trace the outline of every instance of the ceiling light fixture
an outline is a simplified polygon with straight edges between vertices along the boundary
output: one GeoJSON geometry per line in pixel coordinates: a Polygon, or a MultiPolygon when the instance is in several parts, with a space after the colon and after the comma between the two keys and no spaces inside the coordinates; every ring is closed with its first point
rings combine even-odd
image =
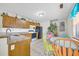
{"type": "Polygon", "coordinates": [[[40,11],[36,13],[36,16],[41,17],[42,17],[46,14],[44,13],[46,12],[40,11]]]}
{"type": "Polygon", "coordinates": [[[44,13],[39,13],[40,18],[41,17],[44,16],[44,13]]]}

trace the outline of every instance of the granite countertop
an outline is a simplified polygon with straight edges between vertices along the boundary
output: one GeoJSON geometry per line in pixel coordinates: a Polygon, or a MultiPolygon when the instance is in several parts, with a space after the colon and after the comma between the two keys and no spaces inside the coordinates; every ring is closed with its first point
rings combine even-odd
{"type": "Polygon", "coordinates": [[[23,40],[28,40],[32,38],[30,37],[28,37],[23,35],[19,35],[17,36],[12,36],[8,37],[6,36],[0,37],[2,39],[3,38],[7,38],[8,45],[9,44],[13,43],[23,40]]]}
{"type": "Polygon", "coordinates": [[[9,43],[14,43],[18,41],[24,40],[28,40],[32,38],[22,35],[18,35],[20,36],[12,36],[7,39],[11,38],[10,39],[8,43],[11,44],[9,43]]]}
{"type": "Polygon", "coordinates": [[[6,29],[8,28],[0,28],[0,38],[7,38],[8,43],[14,43],[18,41],[24,40],[31,39],[31,37],[28,37],[21,34],[33,33],[37,33],[35,32],[29,32],[29,30],[35,30],[33,29],[22,29],[10,28],[11,30],[11,32],[8,32],[6,35],[6,29]],[[9,41],[9,39],[10,39],[10,40],[9,41]]]}
{"type": "Polygon", "coordinates": [[[14,35],[24,34],[29,33],[35,33],[35,29],[26,29],[14,28],[10,28],[10,29],[7,33],[6,35],[6,30],[9,28],[0,28],[0,37],[3,38],[1,37],[6,37],[7,34],[14,35]],[[10,32],[10,30],[11,30],[11,31],[10,32]]]}
{"type": "Polygon", "coordinates": [[[20,35],[22,34],[26,34],[24,33],[20,33],[15,35],[13,34],[9,36],[5,35],[1,35],[0,38],[7,38],[8,44],[17,42],[18,41],[30,39],[32,38],[25,35],[20,35]]]}

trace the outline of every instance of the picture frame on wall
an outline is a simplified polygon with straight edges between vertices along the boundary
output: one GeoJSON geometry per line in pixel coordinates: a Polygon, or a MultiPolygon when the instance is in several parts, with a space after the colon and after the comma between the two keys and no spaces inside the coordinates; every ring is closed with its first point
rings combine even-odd
{"type": "Polygon", "coordinates": [[[61,32],[64,31],[65,31],[65,22],[60,22],[60,27],[59,27],[61,32]]]}

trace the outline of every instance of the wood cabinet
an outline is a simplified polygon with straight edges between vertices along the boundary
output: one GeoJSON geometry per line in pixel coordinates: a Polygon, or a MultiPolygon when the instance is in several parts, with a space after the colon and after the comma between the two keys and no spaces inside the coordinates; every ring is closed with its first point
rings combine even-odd
{"type": "Polygon", "coordinates": [[[37,23],[34,25],[39,26],[40,26],[40,23],[37,23]]]}
{"type": "Polygon", "coordinates": [[[3,22],[3,27],[14,28],[29,28],[31,26],[29,25],[37,26],[41,26],[39,25],[41,24],[37,23],[27,20],[22,20],[16,17],[12,17],[12,16],[5,15],[4,17],[3,15],[3,20],[2,24],[3,22]]]}
{"type": "Polygon", "coordinates": [[[30,22],[30,25],[36,26],[40,26],[40,23],[30,22]]]}
{"type": "Polygon", "coordinates": [[[21,56],[30,56],[30,40],[24,40],[26,41],[22,41],[21,46],[21,56]]]}
{"type": "Polygon", "coordinates": [[[10,17],[9,21],[10,19],[10,27],[15,28],[16,26],[16,18],[14,17],[10,17]]]}
{"type": "Polygon", "coordinates": [[[9,56],[30,56],[30,44],[31,40],[23,40],[18,42],[10,44],[9,45],[9,56]],[[12,49],[12,47],[14,44],[14,49],[12,49]]]}
{"type": "Polygon", "coordinates": [[[20,48],[19,50],[20,45],[17,45],[20,43],[15,42],[17,43],[12,43],[8,45],[8,55],[11,56],[16,56],[20,55],[20,48]],[[12,49],[12,47],[14,44],[14,49],[12,49]]]}
{"type": "Polygon", "coordinates": [[[3,27],[6,27],[10,25],[9,23],[11,22],[8,20],[8,16],[3,16],[3,27]]]}
{"type": "Polygon", "coordinates": [[[26,20],[25,25],[26,29],[27,28],[31,27],[28,25],[30,25],[29,21],[26,20]]]}
{"type": "Polygon", "coordinates": [[[3,27],[15,27],[16,25],[16,19],[14,17],[6,16],[8,15],[4,16],[3,15],[3,20],[2,24],[3,22],[3,27]]]}

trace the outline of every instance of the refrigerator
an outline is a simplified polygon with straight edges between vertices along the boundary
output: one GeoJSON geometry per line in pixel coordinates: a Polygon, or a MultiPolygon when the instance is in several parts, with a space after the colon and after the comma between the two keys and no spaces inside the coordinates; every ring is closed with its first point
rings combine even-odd
{"type": "Polygon", "coordinates": [[[36,30],[34,31],[38,32],[38,39],[42,39],[42,27],[40,26],[36,26],[36,30]]]}

